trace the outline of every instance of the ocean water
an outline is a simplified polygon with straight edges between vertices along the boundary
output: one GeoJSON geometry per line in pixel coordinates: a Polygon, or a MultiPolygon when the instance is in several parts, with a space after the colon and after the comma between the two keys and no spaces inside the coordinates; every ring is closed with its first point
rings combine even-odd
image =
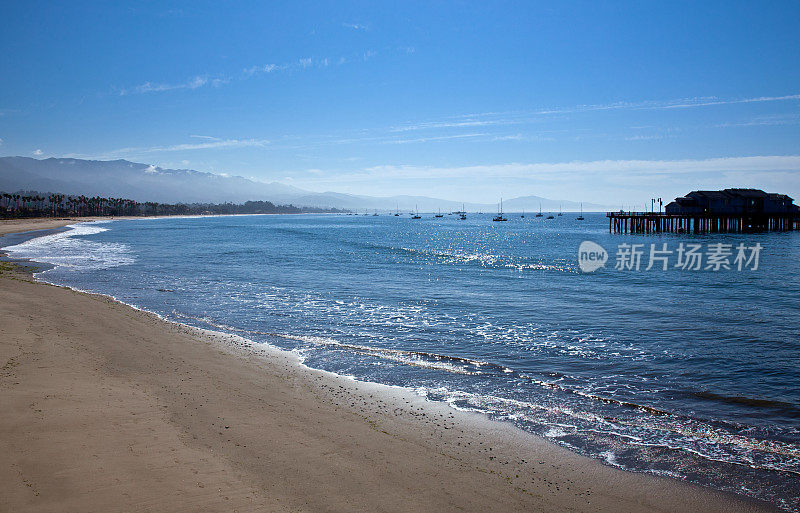
{"type": "Polygon", "coordinates": [[[604,214],[587,214],[585,222],[569,212],[552,220],[509,213],[506,223],[492,223],[490,215],[471,214],[465,222],[454,216],[413,220],[406,216],[289,215],[151,219],[93,223],[5,248],[11,256],[53,264],[39,279],[101,293],[182,323],[233,333],[300,353],[306,365],[365,380],[408,387],[455,408],[482,412],[617,467],[673,477],[765,500],[792,512],[800,508],[800,233],[611,235],[604,214]],[[732,246],[731,270],[677,269],[675,253],[666,271],[659,264],[645,271],[650,244],[676,251],[680,244],[725,244],[732,246]],[[592,273],[580,272],[577,249],[584,239],[598,243],[610,253],[606,266],[592,273]],[[641,269],[614,269],[620,244],[645,244],[641,269]],[[736,245],[761,246],[758,268],[737,269],[734,259],[736,245]]]}

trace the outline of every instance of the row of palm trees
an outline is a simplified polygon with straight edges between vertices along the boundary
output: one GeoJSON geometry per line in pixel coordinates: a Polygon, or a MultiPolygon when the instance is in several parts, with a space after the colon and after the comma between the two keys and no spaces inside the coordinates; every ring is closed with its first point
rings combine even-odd
{"type": "Polygon", "coordinates": [[[326,208],[298,207],[291,205],[276,205],[268,201],[248,201],[242,204],[229,203],[213,204],[172,204],[153,202],[139,202],[125,198],[76,196],[60,194],[43,194],[32,192],[6,193],[0,191],[0,218],[39,217],[127,216],[179,215],[198,214],[247,214],[272,213],[333,212],[348,212],[344,210],[326,208]]]}
{"type": "Polygon", "coordinates": [[[77,216],[123,216],[187,214],[191,210],[188,205],[180,204],[162,204],[155,202],[140,203],[130,199],[98,196],[91,197],[83,195],[75,196],[60,194],[52,194],[42,195],[38,193],[21,193],[0,193],[0,216],[5,217],[77,216]]]}

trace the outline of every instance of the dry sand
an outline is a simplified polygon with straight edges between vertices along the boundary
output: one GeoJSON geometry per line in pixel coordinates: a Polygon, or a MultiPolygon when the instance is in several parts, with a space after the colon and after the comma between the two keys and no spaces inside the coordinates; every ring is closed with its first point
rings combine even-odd
{"type": "MultiPolygon", "coordinates": [[[[769,508],[731,496],[667,479],[616,470],[503,424],[426,401],[407,391],[353,381],[303,367],[291,354],[254,348],[242,340],[177,325],[102,297],[39,283],[8,264],[0,263],[0,456],[0,511],[59,512],[170,511],[585,511],[590,512],[765,511],[769,508]]],[[[0,224],[0,233],[55,227],[55,221],[0,224]]]]}

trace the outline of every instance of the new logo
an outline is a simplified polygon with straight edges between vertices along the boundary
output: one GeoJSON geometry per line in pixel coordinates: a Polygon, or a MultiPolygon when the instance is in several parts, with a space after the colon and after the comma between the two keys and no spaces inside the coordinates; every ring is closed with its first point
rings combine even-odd
{"type": "Polygon", "coordinates": [[[578,261],[580,269],[585,273],[590,273],[602,267],[604,267],[608,259],[608,254],[604,248],[595,242],[589,241],[583,241],[580,245],[578,251],[578,261]]]}

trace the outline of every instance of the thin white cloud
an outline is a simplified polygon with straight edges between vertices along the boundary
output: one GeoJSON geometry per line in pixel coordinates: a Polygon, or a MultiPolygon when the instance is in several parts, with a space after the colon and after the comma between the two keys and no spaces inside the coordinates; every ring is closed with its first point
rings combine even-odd
{"type": "Polygon", "coordinates": [[[249,77],[259,73],[270,73],[275,71],[281,69],[281,67],[277,65],[273,64],[267,64],[265,65],[255,65],[244,69],[243,72],[246,77],[249,77]]]}
{"type": "MultiPolygon", "coordinates": [[[[218,87],[236,80],[244,80],[261,74],[294,69],[324,68],[334,63],[341,65],[349,62],[360,61],[365,62],[378,54],[372,49],[361,53],[349,56],[341,56],[337,58],[323,57],[310,57],[300,58],[295,61],[283,64],[276,64],[272,63],[247,67],[242,69],[241,73],[237,75],[220,75],[212,77],[208,75],[199,75],[192,77],[181,83],[160,83],[148,81],[134,87],[118,89],[118,94],[122,96],[183,90],[195,90],[207,86],[218,87]]],[[[408,48],[403,50],[407,53],[414,53],[408,52],[408,48]]]]}
{"type": "MultiPolygon", "coordinates": [[[[618,173],[655,176],[694,173],[751,172],[786,171],[800,174],[800,155],[772,156],[726,157],[703,159],[662,160],[612,160],[578,161],[547,163],[514,163],[451,167],[419,166],[395,166],[389,165],[369,167],[357,172],[349,174],[351,178],[361,179],[369,177],[386,179],[393,178],[413,179],[450,178],[544,178],[550,176],[561,178],[570,175],[602,175],[608,173],[618,173]]],[[[337,180],[347,176],[337,175],[337,180]]]]}
{"type": "MultiPolygon", "coordinates": [[[[175,84],[158,83],[146,82],[131,89],[122,89],[119,94],[122,96],[133,94],[144,94],[154,92],[160,92],[185,89],[190,90],[198,89],[210,83],[208,76],[200,76],[198,75],[187,80],[186,82],[175,84]]],[[[211,80],[212,85],[218,86],[226,82],[226,79],[216,78],[211,80]]]]}
{"type": "Polygon", "coordinates": [[[742,127],[761,126],[771,126],[794,125],[800,124],[800,115],[792,113],[793,114],[784,114],[768,116],[760,116],[745,121],[724,123],[713,125],[717,128],[742,127]]]}
{"type": "Polygon", "coordinates": [[[270,142],[265,139],[228,139],[224,140],[217,140],[200,143],[191,143],[179,144],[168,146],[158,146],[141,150],[148,153],[182,151],[205,149],[230,148],[237,148],[259,146],[266,146],[270,142]]]}
{"type": "Polygon", "coordinates": [[[800,94],[793,95],[773,96],[767,96],[738,99],[728,99],[728,100],[712,98],[702,98],[694,100],[680,101],[673,104],[665,105],[661,108],[665,109],[684,108],[688,108],[719,105],[744,104],[749,103],[757,103],[783,101],[800,100],[800,94]]]}
{"type": "Polygon", "coordinates": [[[442,121],[426,122],[410,125],[391,127],[389,131],[399,132],[428,129],[447,128],[457,128],[485,126],[513,124],[510,120],[499,120],[478,120],[456,121],[442,121]]]}
{"type": "Polygon", "coordinates": [[[74,158],[94,158],[99,159],[120,158],[166,152],[176,152],[215,149],[227,149],[253,147],[263,147],[269,145],[270,141],[266,139],[219,139],[217,140],[207,140],[206,142],[192,143],[187,143],[164,146],[140,147],[132,147],[122,148],[104,153],[91,155],[79,154],[67,154],[63,157],[74,158]]]}
{"type": "Polygon", "coordinates": [[[33,151],[32,154],[36,156],[39,156],[43,155],[43,151],[41,149],[37,149],[33,151]]]}
{"type": "Polygon", "coordinates": [[[402,144],[421,143],[456,139],[473,138],[486,136],[489,134],[483,133],[471,133],[469,134],[463,134],[442,136],[418,138],[414,139],[391,139],[384,142],[387,144],[402,144]]]}
{"type": "Polygon", "coordinates": [[[359,30],[364,31],[368,30],[368,26],[360,24],[354,23],[342,23],[342,27],[349,28],[355,30],[359,30]]]}
{"type": "Polygon", "coordinates": [[[554,140],[551,138],[535,137],[525,136],[520,133],[515,133],[517,134],[501,135],[492,137],[491,141],[522,141],[534,139],[540,141],[546,140],[550,141],[554,140]]]}
{"type": "Polygon", "coordinates": [[[313,68],[324,68],[334,63],[341,65],[349,61],[349,59],[343,56],[336,59],[325,57],[309,57],[301,58],[289,63],[283,64],[276,64],[256,65],[243,69],[241,79],[251,78],[260,74],[297,69],[303,70],[313,68]]]}
{"type": "Polygon", "coordinates": [[[396,132],[448,128],[456,128],[482,126],[505,126],[530,123],[543,120],[553,116],[589,112],[624,110],[662,110],[700,108],[714,106],[777,102],[796,101],[800,100],[800,94],[778,96],[767,96],[733,99],[722,99],[715,97],[708,97],[686,98],[661,101],[654,100],[634,102],[616,102],[605,104],[588,104],[566,107],[546,108],[528,111],[490,112],[457,115],[439,120],[403,124],[389,128],[396,132]]]}
{"type": "Polygon", "coordinates": [[[216,141],[220,141],[221,139],[216,137],[203,135],[191,134],[190,133],[189,137],[207,140],[216,141]]]}
{"type": "Polygon", "coordinates": [[[635,135],[633,136],[629,136],[624,138],[624,140],[629,141],[640,141],[657,140],[664,139],[664,135],[635,135]]]}

